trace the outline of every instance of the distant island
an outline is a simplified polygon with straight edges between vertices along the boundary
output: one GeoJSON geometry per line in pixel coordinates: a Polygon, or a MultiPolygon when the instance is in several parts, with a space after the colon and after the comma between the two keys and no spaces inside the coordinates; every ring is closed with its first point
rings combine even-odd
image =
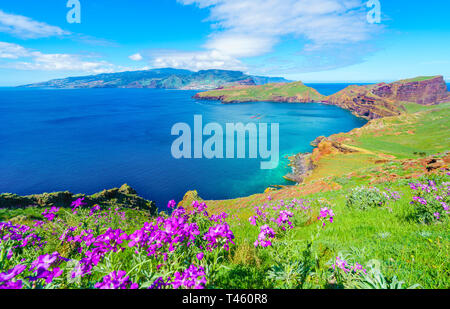
{"type": "Polygon", "coordinates": [[[60,79],[56,79],[45,82],[19,86],[29,88],[60,88],[64,89],[85,88],[142,88],[165,89],[200,90],[207,90],[239,85],[262,85],[270,83],[286,83],[290,81],[280,77],[251,76],[239,71],[221,70],[203,70],[196,72],[187,70],[169,68],[155,69],[139,71],[131,71],[116,73],[109,73],[77,77],[71,77],[60,79]]]}
{"type": "Polygon", "coordinates": [[[276,83],[254,86],[242,85],[198,93],[194,98],[209,100],[219,100],[225,103],[233,103],[261,101],[301,103],[315,102],[339,106],[350,111],[357,116],[369,119],[373,119],[399,115],[405,111],[404,103],[417,103],[423,105],[433,105],[450,101],[450,93],[442,76],[424,76],[388,83],[381,83],[369,85],[352,85],[330,96],[324,96],[314,89],[305,85],[301,82],[283,83],[276,83]]]}

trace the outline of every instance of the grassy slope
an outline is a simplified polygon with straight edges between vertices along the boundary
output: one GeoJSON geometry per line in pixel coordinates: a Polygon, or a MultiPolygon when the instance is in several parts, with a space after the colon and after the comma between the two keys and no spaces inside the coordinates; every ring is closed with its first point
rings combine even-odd
{"type": "MultiPolygon", "coordinates": [[[[248,218],[253,214],[253,207],[267,202],[268,195],[272,197],[273,201],[292,198],[323,199],[330,202],[336,215],[335,223],[323,234],[317,244],[321,252],[320,263],[324,264],[341,251],[349,252],[361,262],[377,259],[383,261],[382,267],[388,276],[396,276],[411,285],[417,283],[426,288],[449,288],[450,284],[448,255],[450,247],[448,223],[428,226],[418,224],[408,219],[411,209],[412,193],[407,184],[409,180],[401,179],[408,176],[418,177],[426,172],[419,165],[420,155],[413,152],[439,153],[450,150],[450,131],[448,125],[450,102],[439,106],[427,107],[409,105],[408,109],[417,113],[375,120],[365,127],[346,134],[338,134],[331,138],[339,140],[347,140],[348,145],[360,148],[360,153],[332,155],[322,158],[319,162],[319,166],[305,183],[280,190],[238,199],[223,201],[207,201],[208,206],[216,210],[225,210],[240,218],[234,225],[240,249],[236,255],[234,263],[251,264],[258,260],[258,256],[251,245],[257,237],[258,229],[249,225],[248,218]],[[346,196],[351,189],[360,185],[370,185],[375,182],[380,189],[388,187],[404,193],[402,199],[390,205],[391,211],[387,209],[375,209],[368,211],[351,210],[346,207],[346,196]],[[417,159],[417,164],[407,168],[403,167],[400,160],[405,158],[417,159]]],[[[301,242],[306,241],[315,230],[313,225],[295,229],[293,238],[301,242]]],[[[258,261],[263,264],[268,261],[258,261]]]]}
{"type": "Polygon", "coordinates": [[[269,101],[276,97],[287,97],[308,98],[317,101],[323,99],[323,96],[318,93],[315,89],[305,86],[302,82],[295,82],[291,83],[275,83],[258,86],[240,86],[224,89],[203,92],[198,94],[199,97],[223,97],[223,102],[242,101],[269,101]]]}
{"type": "Polygon", "coordinates": [[[416,113],[406,113],[397,117],[390,117],[374,120],[362,128],[356,129],[348,133],[343,133],[332,136],[331,138],[349,146],[355,147],[361,151],[350,155],[339,154],[326,157],[320,162],[318,168],[309,179],[317,179],[326,176],[334,175],[339,176],[349,170],[354,170],[360,167],[374,166],[376,161],[385,160],[392,160],[414,158],[419,158],[422,153],[431,154],[450,150],[450,134],[448,122],[450,115],[450,103],[430,107],[409,105],[409,110],[420,111],[416,113]],[[336,164],[339,160],[343,164],[336,164]]]}
{"type": "Polygon", "coordinates": [[[440,76],[420,76],[418,77],[407,79],[402,80],[398,81],[398,83],[411,82],[417,82],[427,80],[429,80],[440,76]]]}

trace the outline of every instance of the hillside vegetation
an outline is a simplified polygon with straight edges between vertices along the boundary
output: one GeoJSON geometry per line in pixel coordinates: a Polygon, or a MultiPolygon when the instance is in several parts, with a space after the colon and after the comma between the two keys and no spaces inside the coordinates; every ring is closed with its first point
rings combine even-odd
{"type": "Polygon", "coordinates": [[[275,83],[259,86],[238,86],[206,92],[200,93],[196,95],[196,98],[203,99],[209,99],[207,98],[215,99],[219,98],[225,103],[232,103],[254,101],[275,101],[298,102],[319,102],[325,97],[313,88],[306,86],[301,82],[294,82],[292,83],[275,83]]]}

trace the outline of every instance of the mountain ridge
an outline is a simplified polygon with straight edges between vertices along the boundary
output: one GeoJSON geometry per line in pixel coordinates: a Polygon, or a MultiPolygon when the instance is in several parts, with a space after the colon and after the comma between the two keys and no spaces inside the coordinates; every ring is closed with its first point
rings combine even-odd
{"type": "Polygon", "coordinates": [[[18,86],[24,88],[59,88],[63,89],[92,88],[142,88],[165,89],[200,90],[207,90],[236,85],[260,85],[272,82],[291,82],[281,77],[272,77],[248,75],[240,71],[222,70],[201,70],[197,72],[187,70],[170,68],[155,69],[135,71],[129,71],[114,73],[105,73],[93,75],[55,79],[49,81],[18,86]]]}

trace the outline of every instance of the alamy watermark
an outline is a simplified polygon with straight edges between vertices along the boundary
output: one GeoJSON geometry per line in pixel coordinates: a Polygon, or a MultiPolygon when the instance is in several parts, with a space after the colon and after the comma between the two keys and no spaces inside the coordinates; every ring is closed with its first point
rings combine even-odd
{"type": "Polygon", "coordinates": [[[67,12],[66,18],[67,22],[72,24],[73,23],[81,23],[81,4],[79,0],[68,0],[66,7],[71,9],[67,12]]]}
{"type": "Polygon", "coordinates": [[[367,17],[368,24],[369,23],[373,24],[376,23],[381,23],[381,4],[379,0],[369,0],[366,4],[367,7],[372,9],[368,12],[367,17]]]}
{"type": "Polygon", "coordinates": [[[201,115],[194,115],[194,127],[191,131],[191,126],[186,123],[177,123],[172,127],[171,134],[178,137],[172,142],[171,153],[174,159],[199,159],[203,158],[210,159],[244,159],[246,158],[253,159],[261,158],[260,169],[274,169],[278,167],[279,161],[279,123],[270,123],[270,135],[269,132],[269,123],[263,123],[226,123],[225,128],[218,123],[208,123],[203,127],[203,119],[201,115]],[[247,154],[247,145],[248,147],[248,157],[247,154]],[[269,142],[269,134],[270,136],[270,145],[269,142]]]}

